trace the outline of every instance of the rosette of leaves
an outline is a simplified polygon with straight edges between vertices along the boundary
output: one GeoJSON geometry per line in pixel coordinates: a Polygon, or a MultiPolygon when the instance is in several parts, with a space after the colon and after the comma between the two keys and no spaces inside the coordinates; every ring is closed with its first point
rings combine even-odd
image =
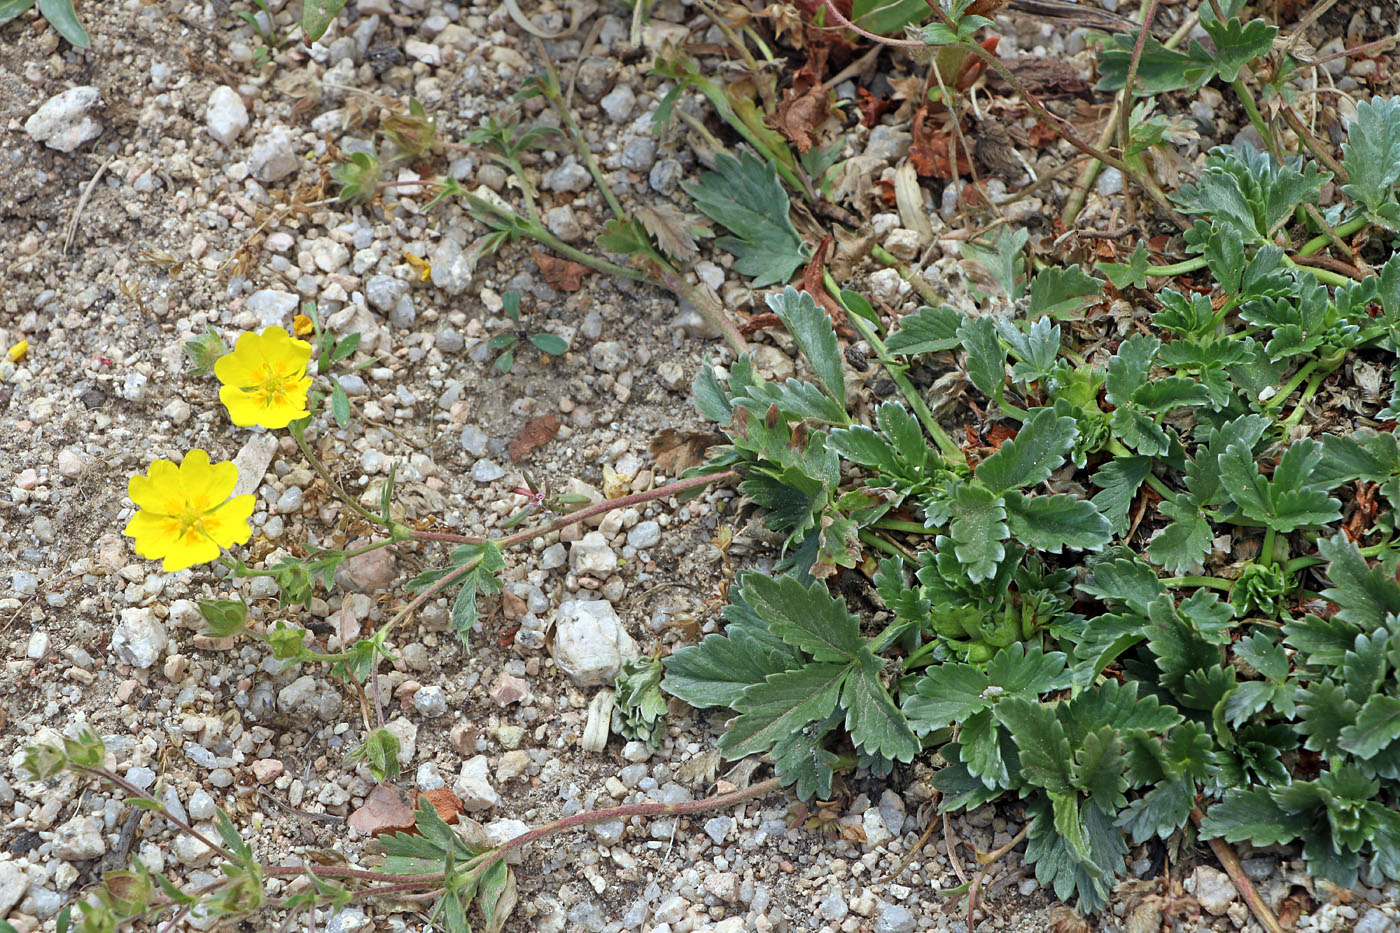
{"type": "Polygon", "coordinates": [[[657,658],[638,658],[625,662],[615,682],[616,697],[612,715],[612,730],[627,739],[642,741],[654,752],[664,734],[664,718],[667,711],[666,701],[660,687],[664,667],[657,658]]]}

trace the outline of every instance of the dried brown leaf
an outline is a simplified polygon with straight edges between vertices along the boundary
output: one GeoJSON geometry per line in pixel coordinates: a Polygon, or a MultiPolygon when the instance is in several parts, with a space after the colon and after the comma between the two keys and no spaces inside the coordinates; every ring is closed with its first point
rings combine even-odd
{"type": "Polygon", "coordinates": [[[516,436],[507,446],[507,453],[512,463],[517,463],[553,439],[557,434],[562,424],[556,415],[549,414],[529,419],[522,427],[516,436]]]}
{"type": "Polygon", "coordinates": [[[582,277],[593,271],[584,265],[552,256],[540,249],[536,248],[531,250],[531,254],[547,284],[557,290],[567,292],[578,291],[582,286],[582,277]]]}
{"type": "Polygon", "coordinates": [[[661,204],[639,208],[636,215],[650,235],[655,238],[660,249],[668,255],[680,261],[689,261],[696,256],[698,249],[691,223],[681,211],[673,206],[661,204]]]}

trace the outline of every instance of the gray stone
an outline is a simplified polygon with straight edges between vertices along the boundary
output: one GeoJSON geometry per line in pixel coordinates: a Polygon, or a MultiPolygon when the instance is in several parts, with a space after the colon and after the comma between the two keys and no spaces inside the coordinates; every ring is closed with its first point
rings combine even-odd
{"type": "Polygon", "coordinates": [[[202,788],[197,788],[190,796],[187,807],[190,818],[197,821],[203,821],[213,819],[217,811],[216,803],[210,794],[202,788]]]}
{"type": "Polygon", "coordinates": [[[736,872],[716,872],[707,875],[701,885],[706,894],[714,897],[725,903],[732,904],[738,900],[739,876],[736,872]]]}
{"type": "Polygon", "coordinates": [[[416,308],[412,296],[403,294],[398,300],[389,314],[389,322],[392,327],[402,330],[411,329],[416,321],[416,308]]]}
{"type": "Polygon", "coordinates": [[[460,444],[465,452],[474,457],[480,457],[486,452],[489,441],[489,437],[486,432],[476,425],[467,425],[463,430],[460,437],[460,444]]]}
{"type": "MultiPolygon", "coordinates": [[[[1395,933],[1399,928],[1395,921],[1378,908],[1371,908],[1359,919],[1352,933],[1395,933]]],[[[3,898],[0,896],[0,914],[3,914],[3,898]]]]}
{"type": "Polygon", "coordinates": [[[915,918],[911,911],[900,905],[886,905],[881,910],[874,927],[875,933],[913,933],[915,926],[915,918]]]}
{"type": "Polygon", "coordinates": [[[83,861],[98,858],[106,852],[106,842],[101,833],[96,819],[88,816],[77,816],[62,825],[55,831],[52,843],[54,856],[67,861],[83,861]]]}
{"type": "Polygon", "coordinates": [[[485,755],[478,755],[463,763],[459,775],[453,785],[454,791],[461,800],[464,808],[470,812],[482,811],[497,806],[500,802],[500,796],[490,784],[488,761],[485,755]]]}
{"type": "Polygon", "coordinates": [[[603,534],[595,531],[587,534],[580,540],[571,544],[569,557],[570,569],[577,574],[586,574],[598,576],[606,576],[616,571],[618,564],[618,558],[612,550],[603,534]]]}
{"type": "Polygon", "coordinates": [[[291,129],[277,125],[259,137],[252,146],[249,155],[249,167],[252,174],[258,181],[268,183],[277,181],[296,172],[300,165],[296,137],[291,129]]]}
{"type": "Polygon", "coordinates": [[[817,912],[821,918],[834,923],[840,923],[848,914],[849,910],[845,898],[839,889],[832,889],[819,904],[817,912]]]}
{"type": "Polygon", "coordinates": [[[907,153],[912,141],[912,134],[883,124],[872,128],[868,141],[865,155],[885,161],[893,161],[903,157],[907,153]]]}
{"type": "Polygon", "coordinates": [[[7,916],[12,908],[17,904],[24,895],[28,885],[27,877],[22,867],[14,861],[0,862],[0,917],[7,916]]]}
{"type": "Polygon", "coordinates": [[[555,664],[579,686],[599,686],[612,683],[617,676],[623,663],[638,656],[637,645],[623,627],[611,603],[604,600],[568,600],[559,607],[551,650],[555,664]]]}
{"type": "Polygon", "coordinates": [[[595,56],[584,59],[578,68],[576,80],[577,91],[582,98],[590,103],[598,103],[613,85],[614,60],[607,58],[595,56]]]}
{"type": "Polygon", "coordinates": [[[450,237],[444,237],[430,250],[427,258],[431,265],[431,280],[434,286],[450,295],[456,295],[465,290],[472,280],[472,259],[463,249],[462,244],[450,237]]]}
{"type": "Polygon", "coordinates": [[[326,925],[326,933],[361,933],[373,929],[373,921],[363,912],[354,908],[349,908],[341,911],[332,916],[326,925]]]}
{"type": "Polygon", "coordinates": [[[679,895],[672,895],[658,905],[652,919],[658,923],[675,923],[684,917],[690,905],[687,900],[679,895]]]}
{"type": "Polygon", "coordinates": [[[448,708],[447,699],[443,688],[439,686],[426,686],[421,688],[413,694],[413,705],[418,712],[428,718],[438,718],[445,714],[448,708]]]}
{"type": "Polygon", "coordinates": [[[647,520],[637,524],[627,533],[627,542],[629,546],[641,550],[652,547],[659,543],[661,530],[659,523],[653,520],[647,520]]]}
{"type": "Polygon", "coordinates": [[[278,691],[277,697],[278,707],[281,712],[287,713],[300,712],[313,706],[316,700],[318,688],[315,678],[310,675],[303,675],[278,691]]]}
{"type": "Polygon", "coordinates": [[[1096,189],[1099,195],[1107,197],[1121,193],[1123,189],[1123,176],[1120,170],[1106,166],[1100,174],[1096,184],[1096,189]]]}
{"type": "Polygon", "coordinates": [[[564,193],[576,193],[581,192],[587,188],[591,182],[591,176],[587,168],[581,165],[572,157],[568,157],[545,177],[543,185],[546,189],[564,193]]]}
{"type": "Polygon", "coordinates": [[[556,543],[544,549],[540,556],[538,567],[546,571],[562,567],[567,561],[567,551],[563,544],[556,543]]]}
{"type": "Polygon", "coordinates": [[[372,307],[384,312],[390,311],[399,298],[408,292],[408,283],[389,275],[378,274],[370,277],[365,283],[364,290],[365,298],[372,307]]]}
{"type": "Polygon", "coordinates": [[[292,486],[282,492],[277,501],[275,508],[279,513],[288,514],[299,512],[303,503],[303,493],[300,488],[292,486]]]}
{"type": "Polygon", "coordinates": [[[505,469],[490,459],[480,459],[473,466],[471,474],[473,481],[480,483],[489,483],[503,478],[506,474],[505,469]]]}
{"type": "Polygon", "coordinates": [[[600,100],[600,106],[609,119],[614,123],[621,123],[628,119],[635,104],[635,94],[626,84],[615,88],[600,100]]]}
{"type": "Polygon", "coordinates": [[[624,145],[620,158],[620,162],[623,167],[636,172],[648,172],[654,163],[656,146],[653,138],[644,136],[635,136],[629,138],[624,145]]]}
{"type": "Polygon", "coordinates": [[[592,365],[597,369],[603,372],[613,373],[618,372],[625,368],[629,361],[629,354],[625,347],[618,341],[602,341],[592,345],[589,350],[589,358],[592,365]]]}
{"type": "Polygon", "coordinates": [[[25,121],[24,130],[32,139],[58,151],[66,153],[99,136],[103,130],[103,125],[87,112],[101,101],[101,94],[97,87],[79,86],[67,90],[51,98],[42,105],[25,121]]]}
{"type": "Polygon", "coordinates": [[[211,136],[222,145],[227,146],[234,142],[249,124],[249,116],[241,96],[233,89],[227,86],[219,86],[210,95],[206,109],[206,123],[211,136]]]}
{"type": "Polygon", "coordinates": [[[1238,892],[1227,874],[1209,866],[1198,866],[1185,883],[1186,891],[1194,895],[1201,908],[1213,915],[1219,916],[1225,914],[1229,907],[1238,898],[1238,892]]]}
{"type": "Polygon", "coordinates": [[[150,608],[126,608],[121,611],[121,620],[114,628],[111,638],[111,647],[119,662],[141,669],[149,669],[158,662],[168,643],[168,635],[163,625],[150,608]]]}
{"type": "Polygon", "coordinates": [[[294,314],[300,303],[299,297],[293,293],[275,289],[261,289],[254,292],[245,299],[244,308],[258,315],[260,328],[275,326],[287,327],[289,317],[294,314]]]}
{"type": "Polygon", "coordinates": [[[565,205],[551,208],[545,212],[545,222],[550,232],[566,242],[573,242],[583,238],[583,230],[571,206],[565,205]]]}
{"type": "Polygon", "coordinates": [[[679,162],[674,159],[662,159],[654,164],[649,174],[648,182],[652,190],[660,194],[669,195],[675,191],[681,179],[683,171],[679,162]]]}
{"type": "Polygon", "coordinates": [[[728,836],[733,830],[735,826],[735,818],[726,816],[715,816],[704,823],[704,830],[707,836],[717,845],[723,845],[728,836]]]}

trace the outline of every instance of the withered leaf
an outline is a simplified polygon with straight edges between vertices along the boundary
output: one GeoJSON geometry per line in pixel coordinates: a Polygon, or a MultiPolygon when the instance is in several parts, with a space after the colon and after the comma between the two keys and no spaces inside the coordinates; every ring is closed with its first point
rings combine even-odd
{"type": "Polygon", "coordinates": [[[532,418],[526,421],[516,436],[507,446],[507,453],[512,463],[517,463],[553,439],[557,434],[561,426],[560,420],[555,415],[549,414],[532,418]]]}
{"type": "Polygon", "coordinates": [[[549,255],[539,248],[533,248],[531,254],[547,284],[557,290],[567,292],[578,291],[582,286],[582,277],[592,272],[589,268],[581,264],[549,255]]]}
{"type": "Polygon", "coordinates": [[[643,206],[636,211],[636,215],[650,235],[655,238],[660,249],[672,258],[682,261],[688,261],[696,256],[698,251],[692,225],[681,211],[672,205],[643,206]]]}
{"type": "Polygon", "coordinates": [[[713,432],[679,432],[673,429],[665,429],[659,433],[649,446],[649,451],[655,459],[657,471],[670,476],[677,476],[691,467],[703,463],[706,450],[710,447],[723,442],[723,437],[713,432]]]}

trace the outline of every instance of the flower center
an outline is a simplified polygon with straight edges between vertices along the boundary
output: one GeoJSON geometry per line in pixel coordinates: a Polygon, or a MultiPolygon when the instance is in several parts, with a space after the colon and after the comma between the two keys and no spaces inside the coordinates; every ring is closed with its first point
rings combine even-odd
{"type": "Polygon", "coordinates": [[[277,404],[282,402],[286,393],[287,385],[287,379],[283,374],[274,370],[270,364],[264,363],[262,367],[262,380],[259,387],[268,404],[277,404]]]}
{"type": "Polygon", "coordinates": [[[182,537],[195,530],[203,533],[202,520],[204,516],[204,512],[187,502],[184,508],[173,517],[180,523],[180,533],[182,537]]]}

